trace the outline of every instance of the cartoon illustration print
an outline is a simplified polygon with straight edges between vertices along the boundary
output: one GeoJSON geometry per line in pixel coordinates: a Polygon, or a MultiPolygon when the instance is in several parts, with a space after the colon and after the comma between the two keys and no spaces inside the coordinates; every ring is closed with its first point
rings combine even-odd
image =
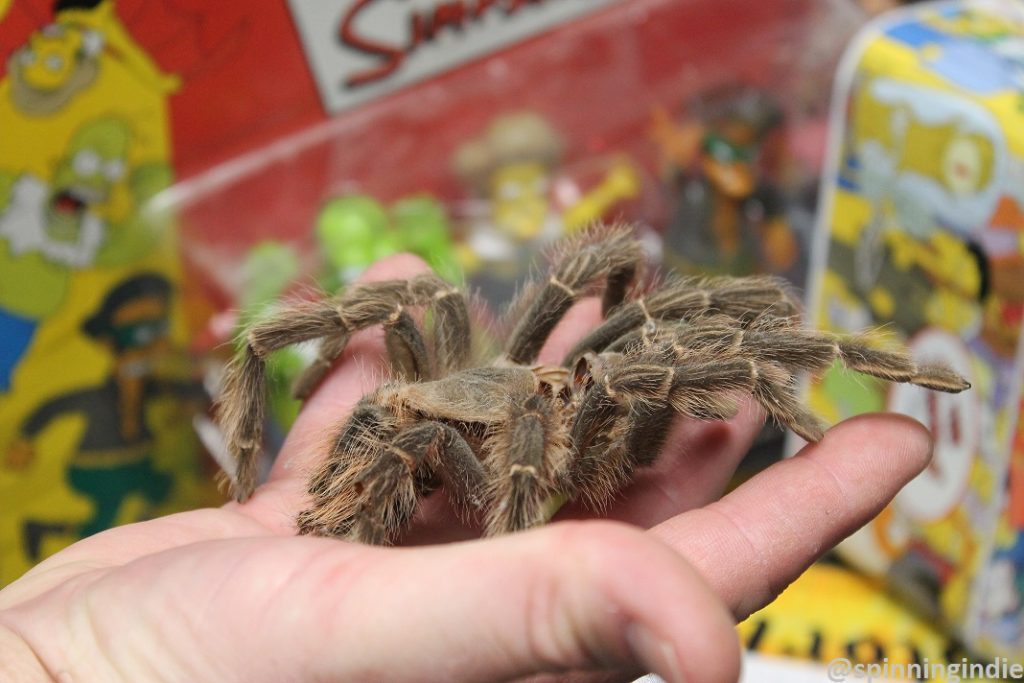
{"type": "Polygon", "coordinates": [[[7,62],[7,77],[10,83],[10,96],[14,106],[26,114],[37,116],[53,114],[70,103],[72,99],[95,81],[99,72],[99,56],[104,46],[103,36],[94,30],[65,23],[52,23],[30,36],[28,43],[13,53],[7,62]]]}
{"type": "Polygon", "coordinates": [[[138,216],[145,201],[171,183],[165,97],[181,84],[176,76],[163,73],[120,23],[113,0],[58,0],[53,4],[54,20],[31,34],[26,43],[11,54],[0,90],[0,128],[7,133],[0,142],[0,340],[0,394],[11,390],[17,364],[29,349],[40,322],[56,314],[63,301],[73,273],[87,268],[124,265],[149,253],[159,237],[159,226],[138,216]]]}
{"type": "Polygon", "coordinates": [[[15,51],[8,60],[7,71],[12,102],[24,115],[45,116],[53,114],[68,106],[76,96],[92,86],[101,73],[104,58],[116,60],[146,87],[169,95],[180,87],[180,79],[176,75],[164,73],[128,33],[118,18],[114,0],[58,0],[54,4],[54,20],[31,35],[27,43],[15,51]]]}
{"type": "Polygon", "coordinates": [[[44,179],[27,172],[17,175],[0,171],[0,332],[6,333],[5,350],[0,358],[0,392],[10,389],[13,369],[30,343],[37,323],[59,309],[73,271],[94,266],[126,264],[142,256],[155,244],[155,230],[138,215],[140,207],[154,194],[171,183],[171,172],[165,163],[154,162],[130,168],[132,133],[127,124],[115,118],[103,118],[85,123],[75,132],[64,155],[58,160],[49,178],[44,179]]]}
{"type": "Polygon", "coordinates": [[[997,548],[990,561],[985,578],[980,611],[981,626],[986,636],[993,638],[1003,645],[1012,645],[1020,642],[1024,634],[1024,535],[1015,530],[1013,544],[997,548]]]}
{"type": "Polygon", "coordinates": [[[889,35],[895,40],[916,49],[927,67],[953,84],[969,92],[985,95],[1017,93],[1024,82],[1024,44],[1021,28],[1024,23],[1024,12],[1014,3],[996,1],[974,0],[968,4],[922,11],[919,23],[899,25],[890,30],[889,35]]]}
{"type": "Polygon", "coordinates": [[[1009,162],[1004,137],[993,116],[977,104],[930,88],[879,78],[862,82],[851,106],[851,134],[847,141],[844,188],[857,193],[869,203],[871,213],[856,231],[833,235],[829,267],[865,301],[875,323],[893,321],[908,335],[930,326],[957,331],[967,338],[977,333],[981,324],[981,302],[990,294],[990,259],[977,239],[978,226],[986,226],[999,207],[1012,200],[1002,193],[1009,162]],[[897,297],[910,304],[897,306],[897,297]]]}
{"type": "Polygon", "coordinates": [[[37,456],[33,444],[55,421],[72,414],[85,419],[85,427],[65,471],[69,487],[93,503],[93,515],[83,522],[31,519],[23,522],[23,539],[26,555],[34,561],[39,559],[45,537],[52,535],[83,537],[113,526],[127,497],[138,494],[151,506],[164,502],[171,493],[172,476],[153,467],[154,434],[145,417],[149,403],[165,395],[205,402],[201,388],[193,382],[161,377],[154,368],[167,349],[170,313],[173,293],[170,281],[158,274],[142,273],[121,282],[108,293],[97,310],[82,325],[83,333],[109,350],[114,359],[114,369],[105,382],[57,396],[39,406],[22,422],[17,439],[6,455],[8,468],[23,469],[37,456]]]}

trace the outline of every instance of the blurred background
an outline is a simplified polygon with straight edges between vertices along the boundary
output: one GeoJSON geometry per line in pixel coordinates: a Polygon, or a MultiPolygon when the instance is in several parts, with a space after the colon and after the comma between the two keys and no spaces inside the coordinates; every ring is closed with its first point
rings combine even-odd
{"type": "MultiPolygon", "coordinates": [[[[420,255],[444,277],[479,292],[481,326],[495,321],[546,245],[595,221],[627,221],[646,246],[653,268],[688,274],[776,274],[805,293],[809,323],[841,333],[879,327],[923,362],[946,362],[972,381],[973,390],[953,397],[834,371],[806,381],[805,398],[830,422],[875,409],[907,412],[936,434],[936,460],[886,511],[739,629],[744,644],[782,680],[841,656],[862,663],[952,662],[1024,655],[1024,429],[1020,428],[1024,305],[1024,1],[901,2],[897,0],[406,0],[272,0],[256,3],[180,0],[0,0],[0,559],[0,586],[59,549],[103,528],[223,500],[212,482],[225,453],[209,411],[238,329],[289,299],[342,288],[377,258],[406,250],[420,255]]],[[[287,390],[310,356],[300,347],[274,356],[268,450],[272,453],[299,409],[287,390]]],[[[736,475],[738,482],[798,448],[796,439],[769,425],[736,475]]]]}

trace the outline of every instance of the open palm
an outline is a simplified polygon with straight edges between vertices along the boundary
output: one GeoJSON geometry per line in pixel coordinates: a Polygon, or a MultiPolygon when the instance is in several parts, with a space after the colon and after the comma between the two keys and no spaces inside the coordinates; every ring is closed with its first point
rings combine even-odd
{"type": "MultiPolygon", "coordinates": [[[[718,500],[762,418],[751,408],[729,423],[679,422],[660,461],[642,474],[601,521],[578,510],[564,510],[562,523],[502,538],[438,544],[474,537],[436,495],[422,504],[407,547],[385,549],[295,535],[294,516],[305,504],[305,481],[327,436],[381,373],[383,343],[378,332],[357,334],[331,376],[305,406],[265,485],[246,503],[183,513],[102,532],[58,553],[0,592],[0,679],[19,681],[494,681],[548,674],[560,680],[623,680],[649,669],[670,680],[695,683],[736,680],[740,662],[734,622],[767,603],[821,554],[877,513],[929,461],[931,438],[918,423],[896,416],[867,416],[842,423],[795,458],[777,464],[718,500]]],[[[541,359],[559,359],[582,330],[598,318],[598,304],[585,301],[573,309],[555,332],[541,359]]],[[[424,268],[413,257],[398,256],[376,265],[367,278],[405,277],[424,268]]]]}

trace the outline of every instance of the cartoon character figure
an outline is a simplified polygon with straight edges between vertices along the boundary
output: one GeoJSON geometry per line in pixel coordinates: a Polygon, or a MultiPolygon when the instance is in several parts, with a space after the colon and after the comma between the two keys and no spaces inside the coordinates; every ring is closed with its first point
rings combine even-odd
{"type": "Polygon", "coordinates": [[[565,143],[549,122],[533,112],[517,112],[496,117],[481,136],[462,145],[454,154],[453,165],[456,172],[478,199],[465,205],[466,240],[460,255],[463,265],[487,297],[496,303],[506,301],[514,289],[516,278],[538,248],[605,216],[624,201],[638,196],[640,191],[639,176],[632,164],[623,158],[615,159],[594,188],[585,193],[560,172],[565,143]]]}
{"type": "Polygon", "coordinates": [[[109,292],[100,306],[81,328],[87,336],[108,348],[114,359],[114,370],[103,384],[66,393],[42,403],[21,423],[20,436],[6,453],[6,465],[14,470],[26,467],[36,458],[34,443],[54,422],[71,415],[84,419],[85,427],[65,472],[70,487],[93,502],[93,515],[82,523],[59,520],[26,520],[22,528],[27,557],[38,561],[45,537],[52,535],[83,537],[113,526],[128,496],[139,495],[152,507],[167,499],[173,482],[170,475],[155,469],[151,458],[155,440],[145,414],[150,403],[164,395],[206,402],[201,387],[194,382],[157,376],[155,368],[167,349],[172,288],[163,276],[145,273],[124,280],[109,292]]]}
{"type": "Polygon", "coordinates": [[[739,274],[768,271],[782,273],[794,267],[800,255],[800,247],[785,217],[785,199],[781,191],[770,182],[765,171],[770,136],[782,124],[782,112],[768,95],[755,89],[731,86],[707,93],[691,108],[691,120],[678,126],[664,109],[655,110],[651,136],[659,149],[667,185],[671,188],[675,207],[665,238],[666,260],[679,270],[739,274]]]}
{"type": "Polygon", "coordinates": [[[171,173],[164,163],[142,164],[130,169],[131,130],[124,122],[114,118],[102,118],[86,123],[77,131],[47,180],[30,173],[15,175],[0,171],[0,337],[4,338],[0,367],[0,392],[10,389],[13,369],[30,344],[37,324],[60,307],[73,271],[95,266],[124,264],[139,258],[152,248],[160,234],[138,214],[140,208],[151,196],[170,183],[171,173]]]}
{"type": "Polygon", "coordinates": [[[14,105],[24,113],[35,116],[51,115],[69,104],[74,97],[92,84],[99,73],[99,55],[104,47],[104,38],[99,32],[82,26],[65,23],[55,23],[46,26],[29,38],[29,42],[10,56],[7,66],[7,77],[10,82],[10,97],[14,105]]]}
{"type": "Polygon", "coordinates": [[[1001,182],[1008,164],[1004,137],[992,115],[973,102],[931,88],[879,78],[863,83],[851,109],[851,134],[847,143],[846,184],[871,204],[860,230],[832,238],[829,266],[863,298],[876,321],[895,321],[908,335],[931,325],[958,332],[966,338],[976,333],[981,323],[979,303],[989,294],[989,257],[973,237],[974,231],[988,223],[1001,203],[1001,182]]]}
{"type": "Polygon", "coordinates": [[[161,236],[162,223],[139,216],[144,202],[171,183],[169,132],[166,97],[181,84],[177,76],[163,73],[120,23],[113,0],[56,0],[54,21],[32,34],[25,45],[13,52],[0,87],[0,208],[0,394],[11,391],[15,369],[29,349],[39,324],[60,310],[73,273],[91,268],[124,265],[149,254],[161,236]]]}
{"type": "Polygon", "coordinates": [[[172,74],[165,74],[127,32],[117,17],[114,0],[59,0],[54,4],[55,20],[30,36],[28,43],[14,52],[9,59],[7,67],[11,102],[24,114],[37,117],[53,115],[70,104],[74,98],[91,87],[101,72],[103,56],[117,59],[141,84],[168,95],[180,87],[180,78],[172,74]]]}
{"type": "Polygon", "coordinates": [[[405,251],[421,256],[439,275],[453,282],[461,281],[447,210],[437,199],[425,194],[402,197],[388,207],[368,195],[351,195],[332,199],[325,204],[317,218],[315,234],[320,253],[327,266],[327,271],[319,280],[326,291],[336,291],[356,278],[367,267],[384,256],[405,251]]]}
{"type": "Polygon", "coordinates": [[[130,123],[136,134],[137,158],[166,160],[169,156],[166,98],[180,87],[180,77],[163,72],[120,23],[113,0],[58,0],[54,5],[55,19],[29,36],[27,43],[13,52],[7,64],[7,71],[0,83],[0,123],[5,133],[0,142],[0,168],[14,173],[31,172],[45,177],[47,164],[66,149],[71,135],[87,121],[102,117],[116,117],[130,123]]]}

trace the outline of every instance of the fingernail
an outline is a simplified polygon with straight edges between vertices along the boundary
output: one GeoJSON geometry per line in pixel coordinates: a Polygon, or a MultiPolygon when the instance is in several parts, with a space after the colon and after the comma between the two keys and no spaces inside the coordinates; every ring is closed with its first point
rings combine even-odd
{"type": "Polygon", "coordinates": [[[668,641],[658,638],[645,626],[638,624],[632,624],[627,627],[625,634],[626,641],[634,654],[639,660],[654,669],[653,673],[657,673],[669,683],[687,683],[681,670],[675,648],[668,641]]]}

